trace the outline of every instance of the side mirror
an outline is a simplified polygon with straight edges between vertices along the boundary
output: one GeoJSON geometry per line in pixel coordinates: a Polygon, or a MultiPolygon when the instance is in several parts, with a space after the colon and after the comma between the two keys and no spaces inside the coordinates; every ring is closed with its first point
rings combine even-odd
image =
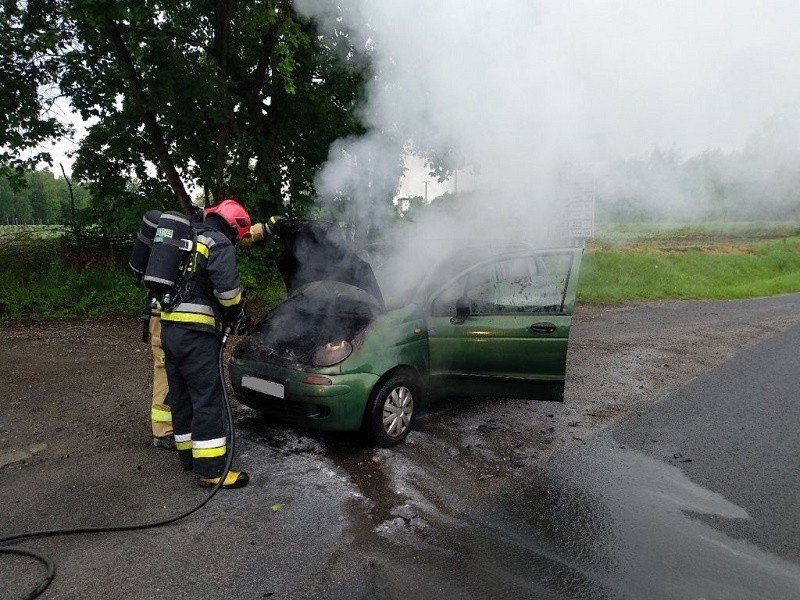
{"type": "Polygon", "coordinates": [[[451,324],[456,325],[460,325],[464,323],[467,318],[470,314],[470,306],[469,301],[466,297],[462,297],[457,300],[456,305],[456,315],[450,319],[451,324]]]}

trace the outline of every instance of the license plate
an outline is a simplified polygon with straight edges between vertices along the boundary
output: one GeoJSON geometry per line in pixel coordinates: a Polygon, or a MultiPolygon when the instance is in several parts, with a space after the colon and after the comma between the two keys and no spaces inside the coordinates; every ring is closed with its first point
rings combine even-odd
{"type": "Polygon", "coordinates": [[[282,399],[285,397],[284,385],[273,381],[251,376],[243,376],[241,383],[242,387],[282,399]]]}

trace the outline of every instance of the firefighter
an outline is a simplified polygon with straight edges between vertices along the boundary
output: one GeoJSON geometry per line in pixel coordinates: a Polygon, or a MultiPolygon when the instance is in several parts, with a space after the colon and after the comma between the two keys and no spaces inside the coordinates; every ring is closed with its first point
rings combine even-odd
{"type": "MultiPolygon", "coordinates": [[[[245,322],[244,298],[236,264],[235,245],[250,234],[251,220],[245,208],[235,199],[227,199],[205,210],[203,224],[197,226],[197,240],[195,252],[187,268],[193,272],[178,292],[178,302],[173,306],[161,308],[161,342],[166,358],[165,364],[169,389],[166,402],[170,407],[176,447],[181,466],[196,473],[200,486],[214,486],[218,484],[226,463],[227,445],[221,380],[217,362],[221,344],[221,333],[224,326],[232,326],[235,330],[245,322]]],[[[250,481],[247,472],[230,470],[221,487],[230,489],[244,487],[250,481]]]]}
{"type": "MultiPolygon", "coordinates": [[[[166,400],[168,389],[167,375],[165,369],[165,355],[160,341],[161,331],[160,308],[156,305],[150,308],[149,325],[149,336],[153,366],[153,380],[151,410],[151,422],[153,437],[153,445],[158,448],[175,449],[175,442],[172,427],[172,420],[171,411],[166,400]]],[[[272,239],[268,223],[256,223],[250,226],[249,233],[242,238],[241,244],[245,245],[266,244],[272,239]]],[[[195,227],[203,223],[203,211],[192,214],[190,220],[195,227]]],[[[272,217],[269,224],[273,224],[283,217],[272,217]]]]}
{"type": "Polygon", "coordinates": [[[171,412],[167,402],[168,383],[165,368],[165,355],[160,343],[161,332],[160,311],[158,307],[151,308],[149,324],[149,336],[153,366],[153,380],[151,410],[150,409],[153,444],[156,448],[175,449],[175,442],[173,433],[171,412]]]}
{"type": "MultiPolygon", "coordinates": [[[[173,433],[171,411],[167,403],[168,384],[165,366],[165,355],[160,341],[161,333],[160,307],[151,296],[149,300],[150,306],[148,330],[153,364],[153,383],[150,416],[154,447],[175,450],[175,442],[173,433]]],[[[192,225],[197,226],[203,223],[204,215],[202,210],[198,210],[187,216],[192,225]]]]}

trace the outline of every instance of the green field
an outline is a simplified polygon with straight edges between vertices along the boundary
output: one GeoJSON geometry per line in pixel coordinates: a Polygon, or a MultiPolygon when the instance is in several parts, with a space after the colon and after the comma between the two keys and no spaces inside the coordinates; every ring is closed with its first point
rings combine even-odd
{"type": "Polygon", "coordinates": [[[579,301],[590,303],[607,303],[637,300],[686,299],[734,299],[760,297],[800,291],[800,225],[796,223],[762,223],[708,224],[701,226],[660,226],[618,223],[601,228],[597,237],[587,243],[579,289],[579,301]]]}
{"type": "MultiPolygon", "coordinates": [[[[672,299],[735,299],[760,297],[800,291],[800,223],[707,224],[698,226],[615,223],[601,226],[596,237],[588,241],[581,271],[578,296],[579,303],[599,304],[672,299]]],[[[47,226],[8,226],[0,229],[0,320],[117,316],[134,316],[140,311],[144,296],[144,289],[135,283],[125,266],[130,245],[129,240],[105,247],[109,242],[70,241],[59,237],[59,231],[47,226]]],[[[261,314],[283,298],[284,290],[273,263],[266,259],[262,249],[250,248],[241,250],[240,270],[254,314],[261,314]]]]}

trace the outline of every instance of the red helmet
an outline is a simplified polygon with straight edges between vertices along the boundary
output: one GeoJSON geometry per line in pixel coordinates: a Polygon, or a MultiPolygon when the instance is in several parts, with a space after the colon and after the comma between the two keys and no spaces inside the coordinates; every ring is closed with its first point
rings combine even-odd
{"type": "Polygon", "coordinates": [[[251,219],[247,211],[237,200],[231,199],[225,199],[215,206],[209,207],[204,210],[205,215],[212,214],[216,214],[223,218],[231,227],[235,234],[237,242],[250,233],[251,219]]]}

